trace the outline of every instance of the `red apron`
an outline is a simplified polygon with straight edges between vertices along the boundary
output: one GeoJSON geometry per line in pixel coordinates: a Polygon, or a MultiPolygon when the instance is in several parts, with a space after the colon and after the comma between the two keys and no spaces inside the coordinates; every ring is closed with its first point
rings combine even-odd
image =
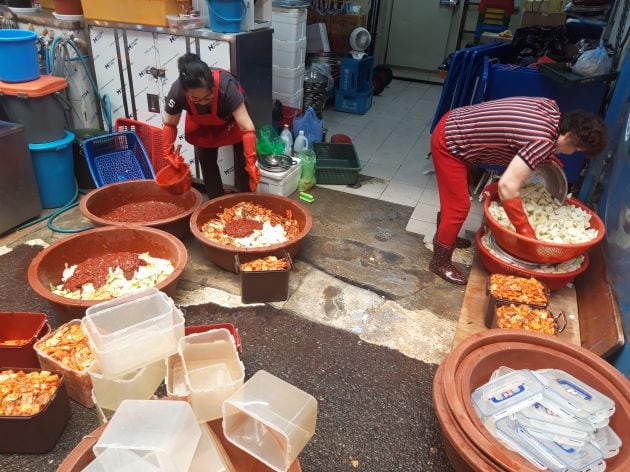
{"type": "MultiPolygon", "coordinates": [[[[216,69],[212,72],[214,85],[213,96],[210,113],[199,114],[193,102],[186,96],[190,111],[186,114],[185,127],[185,137],[186,141],[196,146],[207,148],[218,148],[222,146],[232,145],[242,141],[242,132],[234,120],[224,120],[218,116],[218,102],[220,82],[220,74],[221,70],[216,69]]],[[[239,90],[242,94],[242,89],[239,83],[239,90]]]]}

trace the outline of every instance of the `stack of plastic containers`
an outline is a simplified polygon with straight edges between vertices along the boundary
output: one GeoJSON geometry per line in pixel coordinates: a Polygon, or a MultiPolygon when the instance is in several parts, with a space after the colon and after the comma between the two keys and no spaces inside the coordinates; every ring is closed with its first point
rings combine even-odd
{"type": "Polygon", "coordinates": [[[279,100],[283,106],[283,117],[294,116],[302,110],[304,91],[303,87],[304,83],[306,47],[306,28],[307,12],[305,8],[290,9],[277,7],[273,7],[272,15],[273,37],[273,49],[272,53],[273,59],[272,94],[274,100],[279,100]]]}
{"type": "Polygon", "coordinates": [[[0,107],[10,122],[21,123],[25,127],[41,201],[43,208],[56,208],[64,205],[72,200],[76,188],[74,176],[72,146],[74,135],[64,129],[65,120],[64,115],[65,109],[69,109],[69,105],[65,97],[66,79],[50,76],[40,76],[39,65],[36,48],[37,35],[33,32],[20,30],[3,30],[0,34],[0,55],[3,59],[0,68],[0,107]]]}
{"type": "Polygon", "coordinates": [[[495,372],[489,382],[472,393],[472,400],[477,412],[490,432],[507,447],[517,452],[539,468],[555,471],[602,471],[606,469],[605,459],[615,456],[622,444],[620,439],[608,424],[610,417],[614,414],[615,405],[612,400],[569,374],[557,369],[544,369],[536,371],[524,370],[515,371],[502,367],[495,372]]]}
{"type": "Polygon", "coordinates": [[[348,55],[341,59],[339,86],[335,96],[335,110],[355,114],[364,114],[371,108],[373,93],[373,76],[374,60],[372,56],[364,56],[360,60],[348,55]]]}
{"type": "Polygon", "coordinates": [[[177,352],[177,344],[184,334],[184,316],[169,297],[155,288],[149,288],[130,295],[98,304],[88,309],[82,323],[87,334],[96,360],[89,369],[95,402],[101,409],[116,410],[124,399],[150,399],[166,375],[165,359],[177,352]]]}

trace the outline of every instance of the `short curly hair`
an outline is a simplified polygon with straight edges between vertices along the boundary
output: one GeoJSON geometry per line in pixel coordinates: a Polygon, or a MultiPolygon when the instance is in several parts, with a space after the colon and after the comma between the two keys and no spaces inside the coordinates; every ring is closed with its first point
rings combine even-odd
{"type": "Polygon", "coordinates": [[[581,110],[574,110],[576,111],[566,112],[561,114],[559,130],[560,134],[572,133],[574,144],[589,156],[594,156],[602,152],[605,148],[607,144],[607,128],[603,119],[595,114],[581,110]]]}

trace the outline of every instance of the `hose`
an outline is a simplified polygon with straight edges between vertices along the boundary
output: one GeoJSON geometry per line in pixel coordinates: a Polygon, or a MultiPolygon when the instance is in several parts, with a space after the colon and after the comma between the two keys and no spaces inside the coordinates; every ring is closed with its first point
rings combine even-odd
{"type": "Polygon", "coordinates": [[[55,232],[62,233],[78,233],[94,228],[91,226],[80,228],[61,228],[54,225],[53,221],[63,213],[79,205],[78,199],[79,191],[78,185],[75,180],[75,191],[74,195],[70,201],[50,214],[36,219],[18,227],[17,231],[27,228],[40,222],[46,220],[48,228],[55,232]]]}

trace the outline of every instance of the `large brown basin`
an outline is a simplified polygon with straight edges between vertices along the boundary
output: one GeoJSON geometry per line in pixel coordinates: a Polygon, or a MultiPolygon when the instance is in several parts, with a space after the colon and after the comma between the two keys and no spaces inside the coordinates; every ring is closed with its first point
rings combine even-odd
{"type": "Polygon", "coordinates": [[[202,204],[202,195],[193,188],[184,194],[174,195],[160,188],[154,180],[135,180],[110,184],[94,190],[81,199],[80,208],[83,215],[91,221],[94,226],[126,226],[130,224],[157,228],[168,232],[181,239],[189,234],[189,226],[188,222],[192,213],[202,204]],[[112,220],[104,217],[108,212],[125,204],[146,202],[153,201],[172,203],[181,208],[181,214],[169,218],[144,222],[125,223],[112,220]]]}
{"type": "Polygon", "coordinates": [[[252,255],[262,257],[278,251],[284,249],[293,257],[298,253],[301,243],[312,227],[312,217],[304,207],[297,202],[285,197],[270,194],[248,193],[239,193],[218,197],[202,204],[193,214],[190,220],[190,228],[193,235],[201,242],[212,262],[224,269],[235,272],[235,255],[247,255],[249,261],[252,255]],[[250,202],[261,205],[284,217],[286,209],[291,210],[293,218],[298,222],[300,229],[298,237],[288,242],[257,248],[238,248],[217,244],[206,237],[201,230],[202,226],[226,208],[230,208],[240,202],[250,202]]]}
{"type": "Polygon", "coordinates": [[[50,285],[60,285],[65,264],[72,265],[80,263],[90,258],[101,256],[114,252],[127,251],[139,253],[147,252],[153,257],[168,259],[172,262],[175,270],[169,277],[156,286],[172,297],[175,293],[178,279],[187,263],[187,250],[181,241],[169,233],[152,228],[136,226],[111,226],[94,229],[65,238],[42,250],[32,261],[28,270],[28,279],[31,286],[36,293],[50,302],[55,312],[62,322],[83,317],[87,308],[101,301],[76,300],[56,295],[50,290],[50,285]]]}

